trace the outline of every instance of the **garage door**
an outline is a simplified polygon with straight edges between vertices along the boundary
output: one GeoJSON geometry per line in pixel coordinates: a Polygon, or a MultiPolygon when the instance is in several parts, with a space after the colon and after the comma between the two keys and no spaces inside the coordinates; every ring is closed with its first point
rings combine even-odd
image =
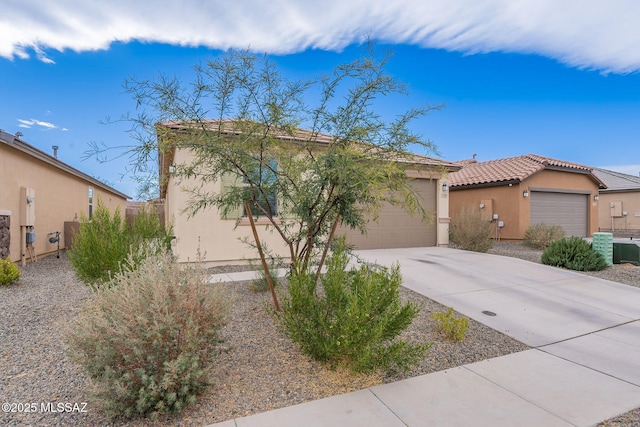
{"type": "Polygon", "coordinates": [[[563,228],[567,236],[575,236],[584,237],[587,235],[588,213],[588,195],[567,193],[531,191],[531,219],[530,221],[532,225],[544,223],[550,225],[558,225],[563,228]]]}
{"type": "MultiPolygon", "coordinates": [[[[381,209],[378,221],[369,223],[367,235],[362,235],[356,230],[341,230],[341,234],[346,234],[348,243],[352,244],[358,249],[400,248],[405,247],[436,246],[437,240],[437,227],[435,219],[425,224],[419,215],[412,216],[403,209],[386,204],[381,209]]],[[[425,209],[434,216],[436,211],[436,180],[417,180],[412,183],[423,197],[422,204],[425,209]]]]}

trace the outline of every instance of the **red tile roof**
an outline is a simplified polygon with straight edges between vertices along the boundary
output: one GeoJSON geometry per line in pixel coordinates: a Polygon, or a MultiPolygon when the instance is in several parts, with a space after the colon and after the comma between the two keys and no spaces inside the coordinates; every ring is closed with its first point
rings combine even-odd
{"type": "Polygon", "coordinates": [[[521,182],[537,172],[546,168],[561,169],[569,171],[584,172],[591,174],[596,181],[601,185],[601,181],[593,174],[593,168],[580,164],[558,160],[533,154],[525,155],[476,163],[465,161],[459,163],[463,168],[458,171],[450,174],[450,186],[455,187],[506,182],[521,182]]]}

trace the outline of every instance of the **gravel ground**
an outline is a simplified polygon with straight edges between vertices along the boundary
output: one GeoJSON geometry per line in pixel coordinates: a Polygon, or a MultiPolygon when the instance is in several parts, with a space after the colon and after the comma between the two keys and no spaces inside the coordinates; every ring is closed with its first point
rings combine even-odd
{"type": "MultiPolygon", "coordinates": [[[[35,413],[0,413],[0,425],[84,426],[88,425],[141,426],[200,426],[360,389],[373,385],[441,370],[527,349],[524,345],[471,320],[466,340],[455,345],[439,336],[428,313],[447,309],[438,304],[406,289],[402,290],[403,298],[424,303],[424,309],[406,334],[410,340],[434,342],[433,346],[420,366],[405,374],[388,376],[356,376],[343,372],[330,370],[302,355],[287,338],[275,330],[264,306],[270,303],[270,294],[251,292],[248,281],[225,285],[231,306],[231,320],[223,332],[228,341],[221,348],[212,387],[199,398],[197,403],[187,408],[179,415],[165,416],[154,422],[144,418],[108,420],[87,392],[91,384],[80,368],[67,359],[63,332],[77,312],[78,307],[91,296],[91,292],[75,278],[64,252],[59,260],[51,255],[25,267],[20,281],[12,286],[0,288],[0,402],[16,403],[16,410],[26,404],[35,404],[35,413]],[[57,404],[71,403],[72,412],[60,412],[57,404]],[[51,410],[42,413],[42,404],[51,410]]],[[[534,251],[519,246],[500,242],[491,252],[503,255],[535,258],[534,251]]],[[[620,427],[639,426],[640,413],[636,410],[600,425],[620,427]]],[[[634,280],[637,286],[640,268],[612,272],[608,280],[634,280]]],[[[242,267],[229,266],[228,270],[236,271],[242,267]]],[[[225,269],[219,267],[215,271],[220,272],[225,269]]]]}

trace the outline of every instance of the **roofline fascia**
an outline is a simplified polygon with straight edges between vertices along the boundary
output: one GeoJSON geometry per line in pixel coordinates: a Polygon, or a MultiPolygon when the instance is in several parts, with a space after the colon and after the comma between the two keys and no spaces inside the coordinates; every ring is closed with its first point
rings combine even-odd
{"type": "Polygon", "coordinates": [[[636,192],[640,192],[640,188],[632,188],[628,189],[600,189],[600,193],[606,193],[604,194],[611,193],[617,193],[636,192]]]}
{"type": "Polygon", "coordinates": [[[454,191],[458,190],[478,188],[493,187],[508,185],[520,184],[522,181],[515,179],[514,180],[496,181],[489,182],[483,183],[471,184],[455,185],[450,185],[450,191],[454,191]]]}
{"type": "Polygon", "coordinates": [[[43,162],[83,180],[87,181],[94,185],[118,196],[122,197],[126,200],[131,199],[131,197],[100,181],[44,152],[19,139],[13,135],[0,131],[0,142],[4,143],[6,146],[11,147],[43,162]]]}

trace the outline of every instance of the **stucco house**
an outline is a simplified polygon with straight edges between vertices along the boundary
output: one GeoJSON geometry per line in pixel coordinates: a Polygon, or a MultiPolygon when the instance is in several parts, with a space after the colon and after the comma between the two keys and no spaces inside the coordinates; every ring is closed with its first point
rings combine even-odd
{"type": "Polygon", "coordinates": [[[640,233],[640,176],[635,176],[599,168],[595,168],[594,173],[605,183],[607,188],[600,190],[599,207],[599,227],[600,231],[609,232],[613,232],[617,234],[626,233],[636,234],[640,233]]]}
{"type": "MultiPolygon", "coordinates": [[[[160,188],[160,197],[165,207],[165,218],[172,223],[175,237],[173,250],[181,262],[195,261],[198,252],[208,264],[241,263],[256,258],[256,252],[240,240],[244,238],[253,240],[248,219],[242,211],[225,216],[213,206],[189,218],[183,211],[190,197],[184,189],[187,185],[179,185],[172,177],[170,171],[173,165],[188,164],[194,159],[188,150],[171,148],[169,143],[169,148],[161,151],[159,156],[160,188]]],[[[423,199],[423,206],[432,214],[433,220],[428,223],[422,222],[418,216],[413,217],[400,208],[387,205],[382,208],[377,222],[371,222],[365,236],[356,231],[340,228],[339,233],[347,235],[347,241],[359,248],[406,247],[448,245],[449,207],[448,173],[460,169],[456,164],[424,156],[412,155],[402,161],[410,163],[407,173],[423,199]]],[[[266,223],[258,219],[260,236],[271,250],[286,258],[287,253],[280,237],[273,232],[267,232],[266,223]]],[[[166,122],[157,124],[159,141],[178,136],[183,125],[175,122],[166,122]]],[[[282,138],[292,143],[309,141],[310,132],[299,129],[293,134],[282,138]]],[[[331,135],[313,135],[313,143],[321,146],[329,141],[331,135]]],[[[209,184],[209,191],[220,192],[226,183],[220,180],[209,184]]],[[[214,129],[217,122],[212,120],[209,125],[214,129]]]]}
{"type": "Polygon", "coordinates": [[[453,218],[466,208],[480,212],[486,220],[494,222],[496,229],[495,238],[518,240],[522,239],[527,228],[531,225],[542,223],[561,226],[568,236],[589,236],[598,231],[599,219],[599,191],[607,186],[593,172],[592,167],[532,154],[518,156],[482,162],[475,159],[459,162],[463,167],[458,171],[450,174],[450,208],[453,218]]]}
{"type": "Polygon", "coordinates": [[[114,210],[118,207],[124,215],[128,196],[117,190],[68,165],[57,158],[57,147],[53,147],[53,154],[48,154],[30,145],[21,139],[20,134],[12,135],[0,130],[0,256],[4,258],[9,257],[12,261],[24,263],[29,260],[34,260],[39,256],[57,251],[59,242],[51,243],[48,238],[56,237],[55,233],[60,232],[60,248],[64,249],[70,242],[70,235],[69,223],[79,220],[81,215],[90,216],[93,208],[97,203],[98,197],[109,209],[114,210]],[[65,222],[68,226],[65,234],[65,222]]]}

